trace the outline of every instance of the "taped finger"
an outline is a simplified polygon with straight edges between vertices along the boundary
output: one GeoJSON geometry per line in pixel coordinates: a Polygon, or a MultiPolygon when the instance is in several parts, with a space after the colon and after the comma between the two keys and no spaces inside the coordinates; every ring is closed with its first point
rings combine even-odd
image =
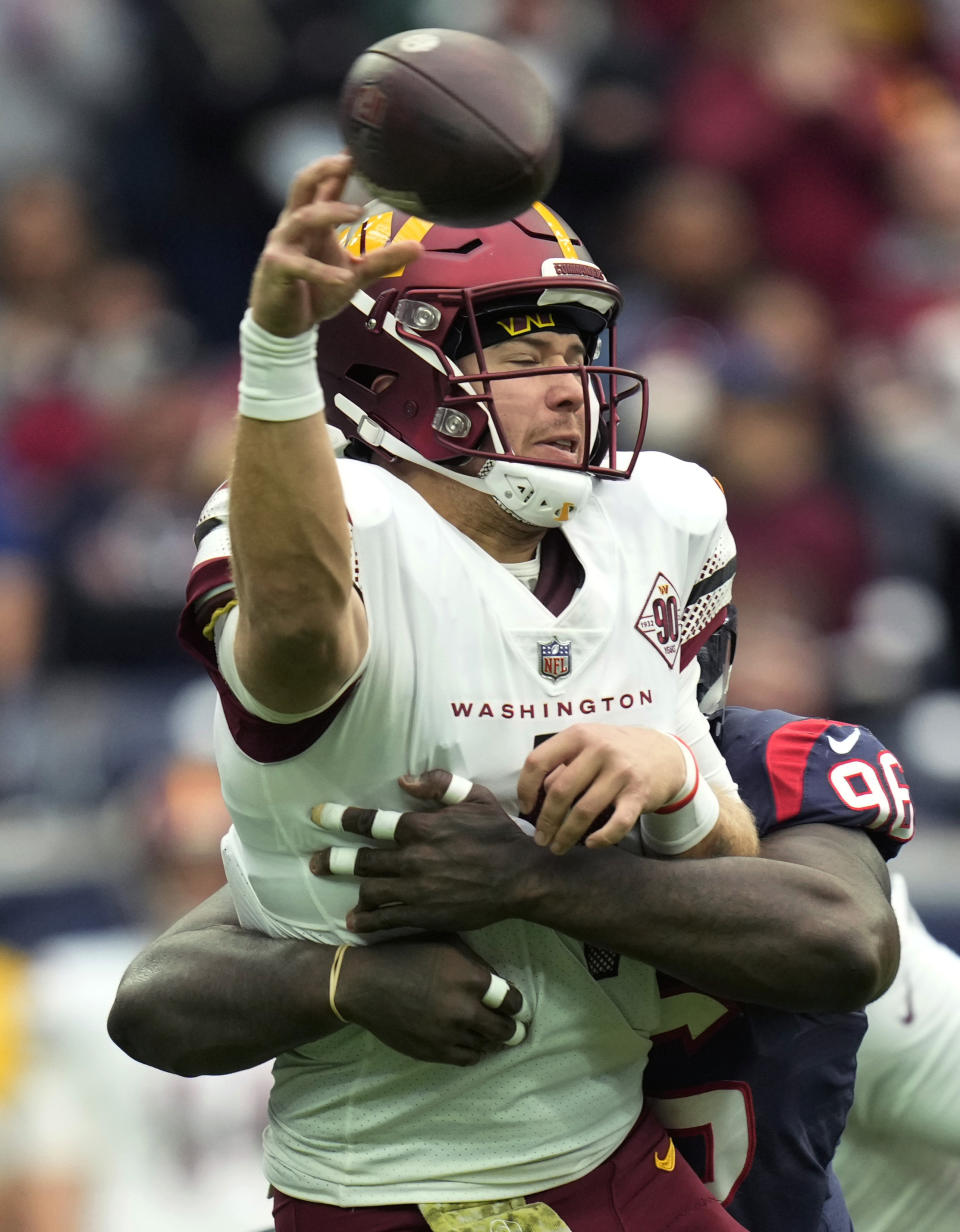
{"type": "Polygon", "coordinates": [[[374,815],[370,830],[370,835],[373,839],[395,841],[397,827],[402,814],[396,811],[388,810],[377,810],[374,815]]]}
{"type": "Polygon", "coordinates": [[[343,815],[347,806],[339,804],[326,803],[320,806],[315,806],[311,811],[311,819],[323,829],[335,833],[344,833],[343,815]]]}
{"type": "Polygon", "coordinates": [[[508,982],[496,973],[491,973],[490,982],[481,1000],[483,1005],[494,1010],[501,1007],[510,989],[508,982]]]}
{"type": "Polygon", "coordinates": [[[473,782],[458,774],[451,774],[449,783],[439,802],[444,805],[458,804],[465,800],[474,787],[473,782]]]}
{"type": "Polygon", "coordinates": [[[336,876],[354,876],[359,848],[335,847],[330,849],[329,860],[329,872],[336,876]]]}
{"type": "Polygon", "coordinates": [[[505,1047],[513,1047],[518,1045],[526,1038],[527,1030],[526,1025],[518,1019],[515,1023],[514,1031],[510,1038],[503,1042],[505,1047]]]}

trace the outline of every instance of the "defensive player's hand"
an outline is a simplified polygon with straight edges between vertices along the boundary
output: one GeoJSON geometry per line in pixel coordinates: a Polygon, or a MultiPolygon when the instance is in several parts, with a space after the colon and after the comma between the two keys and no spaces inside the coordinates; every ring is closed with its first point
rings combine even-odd
{"type": "Polygon", "coordinates": [[[336,315],[347,304],[356,291],[416,259],[422,250],[420,244],[412,241],[386,245],[363,256],[353,256],[337,242],[336,228],[354,222],[362,215],[362,208],[339,200],[353,165],[349,155],[342,154],[318,160],[300,171],[293,180],[284,209],[268,237],[254,273],[249,302],[255,322],[274,335],[291,337],[304,332],[316,323],[336,315]]]}
{"type": "Polygon", "coordinates": [[[523,1012],[523,996],[515,986],[500,984],[500,993],[487,999],[500,1005],[491,1009],[483,1000],[491,986],[492,968],[461,939],[454,936],[428,935],[421,937],[388,941],[377,945],[352,947],[345,956],[337,989],[337,1006],[344,1017],[369,1031],[388,1046],[415,1059],[464,1066],[472,1065],[511,1042],[520,1042],[525,1032],[514,1016],[523,1012]]]}
{"type": "MultiPolygon", "coordinates": [[[[416,777],[401,778],[400,784],[410,794],[435,806],[428,810],[378,815],[396,819],[392,840],[377,847],[349,848],[357,856],[350,874],[361,879],[357,906],[347,914],[347,927],[360,934],[402,926],[441,931],[474,929],[517,915],[524,895],[536,877],[536,868],[549,860],[517,825],[487,788],[474,784],[463,802],[436,808],[452,778],[446,770],[433,770],[416,777]]],[[[349,833],[369,837],[378,811],[347,807],[335,825],[349,833]]],[[[310,870],[318,876],[337,875],[337,864],[331,872],[332,847],[312,854],[310,870]]],[[[310,814],[317,825],[331,829],[321,805],[310,814]]]]}
{"type": "Polygon", "coordinates": [[[535,841],[559,855],[569,850],[607,810],[612,810],[608,819],[584,840],[587,847],[617,844],[633,829],[642,812],[656,810],[674,797],[684,784],[686,769],[682,752],[674,738],[650,728],[578,723],[548,738],[527,757],[518,781],[518,797],[524,816],[536,816],[535,841]]]}

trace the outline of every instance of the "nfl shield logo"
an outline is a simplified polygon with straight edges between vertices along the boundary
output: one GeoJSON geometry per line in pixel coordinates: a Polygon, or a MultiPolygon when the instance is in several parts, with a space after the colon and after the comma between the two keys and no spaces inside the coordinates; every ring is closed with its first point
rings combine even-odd
{"type": "Polygon", "coordinates": [[[538,643],[539,651],[539,671],[542,676],[552,679],[558,679],[569,674],[571,669],[571,641],[564,642],[553,640],[548,642],[538,643]]]}

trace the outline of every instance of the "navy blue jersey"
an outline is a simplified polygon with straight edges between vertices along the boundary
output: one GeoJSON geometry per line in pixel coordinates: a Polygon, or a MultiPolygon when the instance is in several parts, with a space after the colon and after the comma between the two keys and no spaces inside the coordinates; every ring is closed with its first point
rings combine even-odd
{"type": "Polygon", "coordinates": [[[820,718],[802,718],[777,710],[758,711],[732,706],[725,712],[719,743],[742,798],[753,810],[761,836],[788,825],[826,823],[865,830],[885,859],[893,858],[914,832],[914,811],[900,761],[867,728],[820,718]]]}
{"type": "MultiPolygon", "coordinates": [[[[663,1020],[648,1061],[644,1085],[652,1104],[679,1149],[736,1220],[752,1232],[849,1232],[851,1224],[829,1166],[852,1100],[856,1052],[867,1025],[864,1013],[800,1014],[740,1004],[701,993],[666,976],[660,976],[663,1020]]],[[[865,830],[885,857],[890,859],[913,833],[913,812],[901,765],[868,730],[827,720],[802,718],[783,712],[728,708],[719,742],[742,797],[754,812],[760,835],[797,824],[826,823],[865,830]]]]}

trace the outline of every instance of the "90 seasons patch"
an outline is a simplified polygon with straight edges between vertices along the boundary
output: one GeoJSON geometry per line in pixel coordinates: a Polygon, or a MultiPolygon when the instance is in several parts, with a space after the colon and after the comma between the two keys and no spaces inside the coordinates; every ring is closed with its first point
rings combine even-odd
{"type": "Polygon", "coordinates": [[[671,668],[674,666],[680,646],[680,601],[673,583],[661,572],[657,576],[634,627],[650,642],[671,668]]]}

